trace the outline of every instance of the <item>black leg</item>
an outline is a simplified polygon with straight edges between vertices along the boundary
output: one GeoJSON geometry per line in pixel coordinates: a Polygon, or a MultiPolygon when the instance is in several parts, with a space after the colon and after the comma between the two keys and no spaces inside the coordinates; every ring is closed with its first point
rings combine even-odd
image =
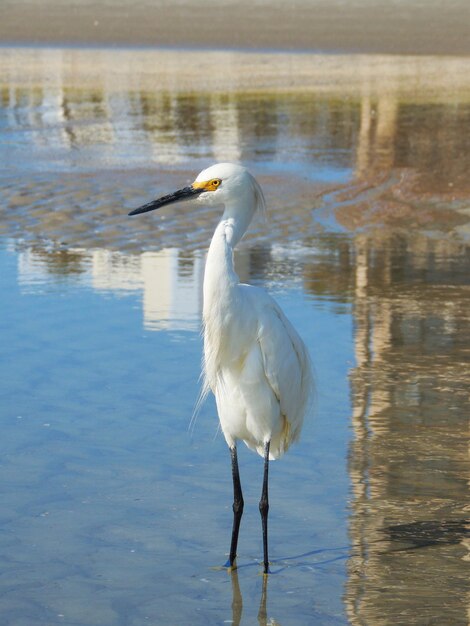
{"type": "Polygon", "coordinates": [[[259,503],[259,508],[262,521],[263,541],[264,563],[264,572],[265,574],[269,573],[268,548],[268,513],[269,509],[268,488],[269,451],[270,446],[270,442],[265,443],[264,458],[264,468],[263,485],[261,499],[259,503]]]}
{"type": "Polygon", "coordinates": [[[232,446],[231,451],[233,487],[234,492],[233,513],[234,514],[233,521],[232,535],[229,561],[229,565],[233,566],[236,556],[239,532],[240,523],[243,512],[244,504],[239,474],[237,454],[236,446],[232,446]]]}

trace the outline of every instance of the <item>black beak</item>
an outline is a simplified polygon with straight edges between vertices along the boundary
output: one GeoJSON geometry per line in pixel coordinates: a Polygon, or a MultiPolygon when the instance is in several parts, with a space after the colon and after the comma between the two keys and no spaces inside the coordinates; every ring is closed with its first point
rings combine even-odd
{"type": "Polygon", "coordinates": [[[161,197],[138,208],[132,211],[127,215],[132,216],[155,210],[170,204],[194,197],[205,191],[203,188],[196,188],[189,186],[172,193],[161,197]]]}

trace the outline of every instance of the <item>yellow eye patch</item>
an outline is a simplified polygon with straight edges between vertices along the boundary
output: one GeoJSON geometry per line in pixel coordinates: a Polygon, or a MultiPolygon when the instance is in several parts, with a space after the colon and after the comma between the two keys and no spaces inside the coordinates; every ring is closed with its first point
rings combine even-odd
{"type": "Polygon", "coordinates": [[[215,191],[221,184],[221,179],[216,178],[208,181],[198,182],[197,181],[192,184],[192,187],[196,189],[202,189],[205,191],[215,191]]]}

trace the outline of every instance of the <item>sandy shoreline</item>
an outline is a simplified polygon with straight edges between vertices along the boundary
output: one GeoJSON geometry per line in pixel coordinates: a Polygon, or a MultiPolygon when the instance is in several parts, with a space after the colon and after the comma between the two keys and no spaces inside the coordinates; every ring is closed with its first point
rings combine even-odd
{"type": "Polygon", "coordinates": [[[430,0],[424,3],[378,0],[351,0],[346,4],[340,0],[311,0],[294,0],[286,4],[276,0],[255,2],[227,0],[213,4],[203,0],[174,2],[137,0],[133,2],[91,2],[87,0],[75,0],[65,3],[58,0],[8,0],[2,6],[2,18],[0,22],[0,44],[31,44],[181,47],[262,50],[304,50],[309,51],[425,55],[470,55],[470,4],[465,0],[446,3],[430,0]]]}

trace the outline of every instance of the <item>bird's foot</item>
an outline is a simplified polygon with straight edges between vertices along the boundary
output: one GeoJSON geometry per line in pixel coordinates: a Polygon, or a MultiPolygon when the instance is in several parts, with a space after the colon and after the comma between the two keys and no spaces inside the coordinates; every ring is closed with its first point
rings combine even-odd
{"type": "Polygon", "coordinates": [[[229,572],[237,569],[236,560],[237,559],[231,559],[229,558],[225,564],[224,566],[229,572]]]}

